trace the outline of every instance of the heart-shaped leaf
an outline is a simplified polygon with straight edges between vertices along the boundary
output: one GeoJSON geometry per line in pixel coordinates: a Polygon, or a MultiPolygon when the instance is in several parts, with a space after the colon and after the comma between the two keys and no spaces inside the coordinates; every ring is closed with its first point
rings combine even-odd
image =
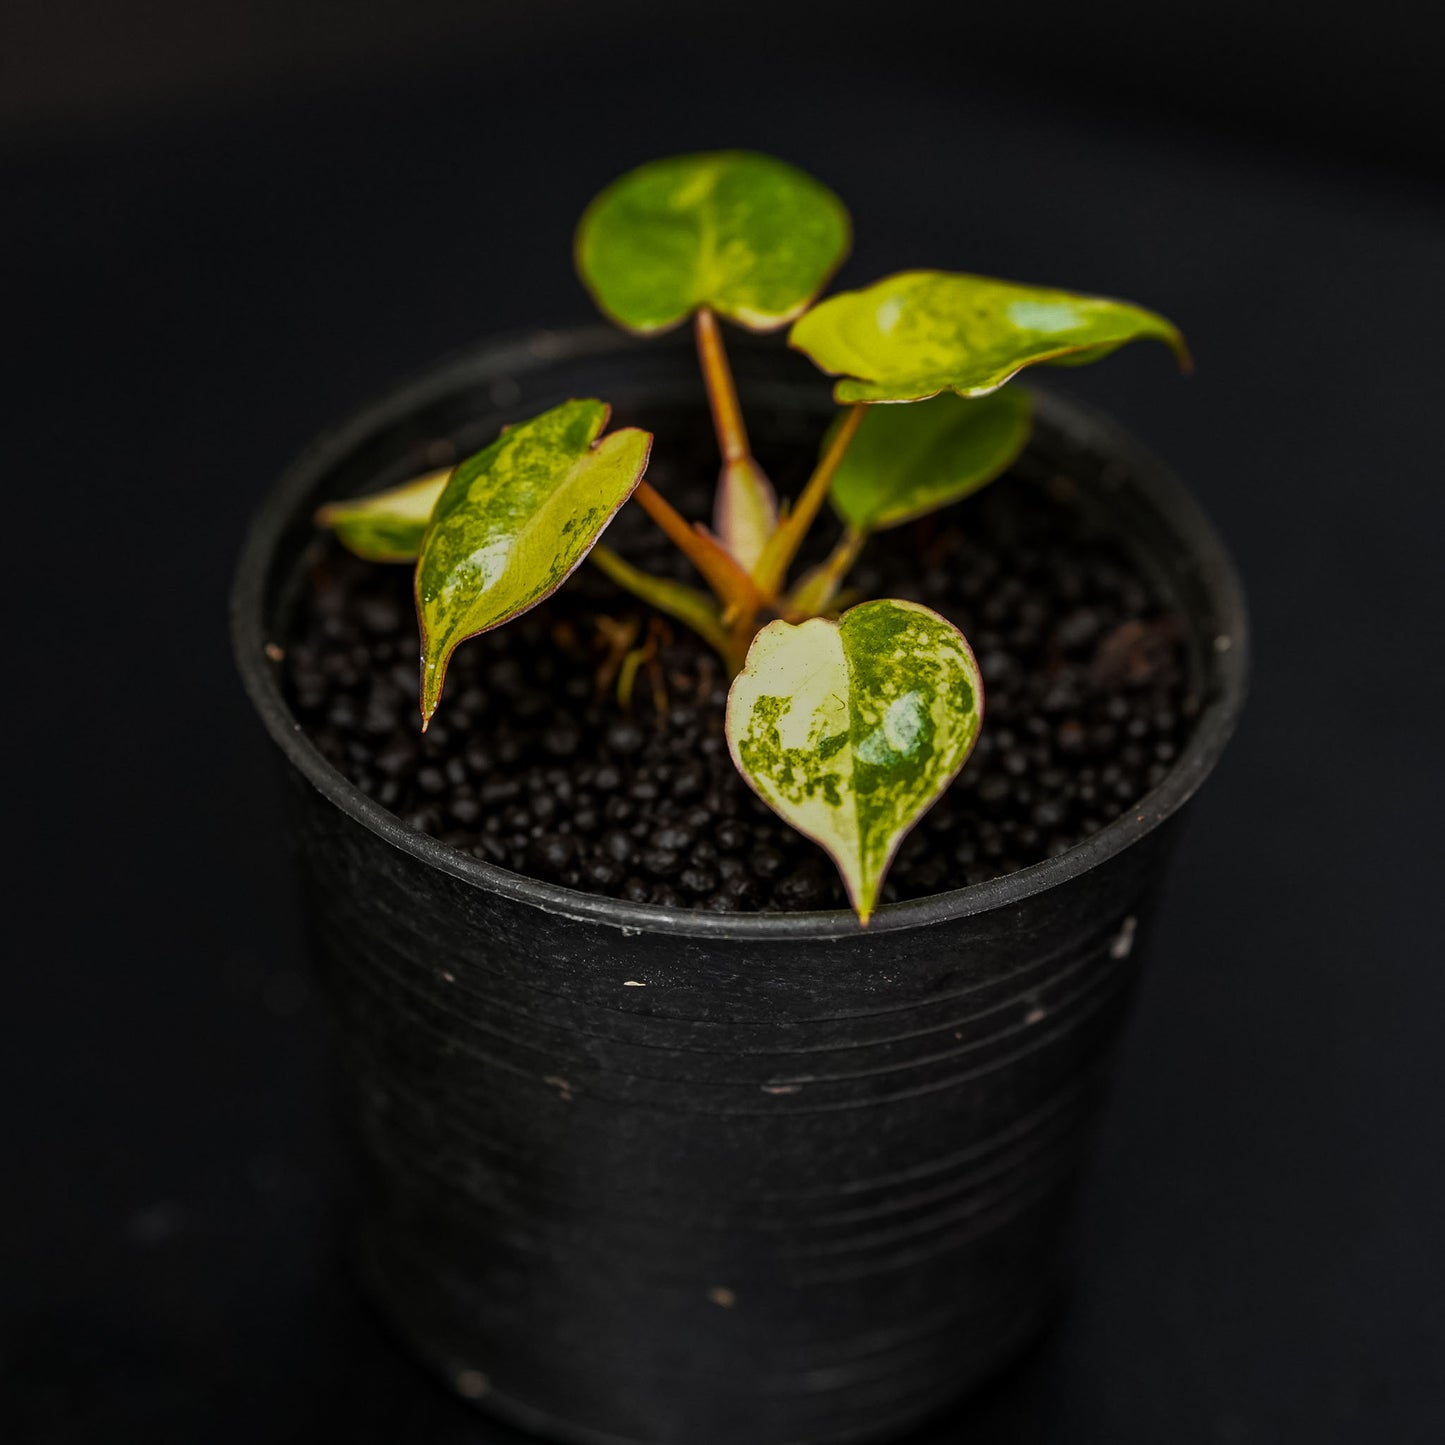
{"type": "Polygon", "coordinates": [[[1179,330],[1161,316],[1128,303],[960,273],[909,270],[889,277],[867,288],[831,296],[794,324],[788,340],[828,373],[844,375],[833,391],[839,403],[918,401],[949,390],[966,397],[982,396],[999,388],[1024,367],[1042,362],[1084,363],[1102,358],[1126,342],[1151,337],[1167,342],[1185,368],[1189,357],[1179,330]]]}
{"type": "Polygon", "coordinates": [[[493,444],[456,466],[436,504],[420,547],[415,588],[422,639],[421,709],[425,726],[436,709],[450,655],[459,643],[509,620],[547,598],[583,560],[616,512],[638,486],[647,462],[652,435],[630,427],[598,440],[611,410],[601,400],[571,400],[504,432],[493,444]]]}
{"type": "Polygon", "coordinates": [[[1022,452],[1031,431],[1031,399],[1023,388],[1008,388],[978,399],[965,399],[949,393],[909,406],[870,406],[833,479],[830,496],[838,515],[852,528],[865,533],[893,527],[964,498],[1004,472],[1022,452]]]}
{"type": "Polygon", "coordinates": [[[315,516],[318,525],[332,529],[340,542],[357,556],[376,562],[414,562],[431,515],[451,472],[450,468],[425,475],[395,488],[368,496],[332,502],[321,507],[315,516]]]}
{"type": "Polygon", "coordinates": [[[775,812],[833,856],[861,923],[867,923],[898,844],[955,777],[977,738],[984,706],[981,679],[970,647],[957,628],[927,607],[885,599],[854,606],[836,623],[816,617],[797,626],[777,620],[760,631],[728,696],[726,728],[732,756],[741,774],[775,812]]]}
{"type": "Polygon", "coordinates": [[[771,157],[746,151],[722,151],[667,158],[648,163],[612,182],[587,208],[578,227],[575,248],[578,271],[603,313],[628,330],[645,334],[669,329],[704,307],[758,332],[776,329],[801,313],[846,255],[851,235],[847,211],[829,189],[795,168],[771,157]]]}

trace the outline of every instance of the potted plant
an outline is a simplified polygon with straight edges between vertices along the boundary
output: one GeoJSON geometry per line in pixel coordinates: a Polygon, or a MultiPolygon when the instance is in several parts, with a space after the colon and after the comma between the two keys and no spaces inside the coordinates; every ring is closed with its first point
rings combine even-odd
{"type": "Polygon", "coordinates": [[[1136,305],[955,273],[913,270],[817,301],[850,242],[847,212],[820,183],[767,156],[728,151],[655,162],[620,178],[587,208],[576,236],[579,272],[618,332],[543,333],[451,361],[324,438],[284,479],[253,525],[233,598],[235,645],[249,692],[285,756],[312,936],[335,1018],[356,1167],[353,1237],[360,1276],[389,1319],[463,1396],[563,1440],[712,1445],[881,1439],[938,1410],[1030,1340],[1058,1296],[1070,1206],[1160,876],[1186,803],[1221,752],[1244,698],[1244,607],[1226,555],[1180,484],[1113,426],[1012,381],[1029,365],[1089,362],[1134,339],[1159,338],[1188,362],[1174,325],[1136,305]],[[791,342],[725,345],[722,321],[791,342]],[[420,730],[407,695],[416,626],[420,636],[420,730]],[[720,457],[709,526],[689,520],[720,457]],[[675,338],[691,322],[702,385],[675,338]]]}

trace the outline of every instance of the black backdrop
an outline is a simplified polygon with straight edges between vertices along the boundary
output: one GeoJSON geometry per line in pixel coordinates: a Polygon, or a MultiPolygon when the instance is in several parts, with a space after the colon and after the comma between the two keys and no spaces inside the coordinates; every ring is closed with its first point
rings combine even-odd
{"type": "Polygon", "coordinates": [[[279,467],[321,425],[437,355],[487,333],[586,316],[567,253],[574,215],[600,182],[651,153],[735,143],[779,152],[827,179],[854,209],[859,242],[842,281],[933,263],[1139,297],[1183,323],[1200,365],[1187,383],[1145,348],[1066,381],[1131,424],[1189,478],[1236,549],[1256,613],[1257,674],[1244,729],[1197,811],[1126,1051],[1087,1206],[1074,1308],[1036,1354],[926,1442],[1433,1442],[1445,1438],[1445,1083],[1439,894],[1440,540],[1445,528],[1436,422],[1445,381],[1445,205],[1430,170],[1442,155],[1422,7],[1331,18],[1285,4],[1219,4],[1171,32],[1142,4],[984,13],[933,5],[695,7],[419,4],[415,6],[122,4],[9,8],[0,105],[0,251],[13,627],[5,724],[10,939],[0,1022],[0,1439],[30,1441],[513,1442],[436,1394],[390,1346],[344,1282],[328,1220],[322,1023],[300,957],[270,761],[224,651],[224,592],[246,514],[279,467]]]}

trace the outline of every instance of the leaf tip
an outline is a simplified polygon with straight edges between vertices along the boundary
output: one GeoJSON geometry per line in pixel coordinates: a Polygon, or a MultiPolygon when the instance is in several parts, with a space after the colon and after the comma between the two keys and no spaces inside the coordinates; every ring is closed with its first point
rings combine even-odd
{"type": "Polygon", "coordinates": [[[438,709],[445,676],[448,657],[444,656],[439,660],[432,657],[424,650],[421,662],[419,708],[422,720],[421,733],[425,734],[438,709]]]}

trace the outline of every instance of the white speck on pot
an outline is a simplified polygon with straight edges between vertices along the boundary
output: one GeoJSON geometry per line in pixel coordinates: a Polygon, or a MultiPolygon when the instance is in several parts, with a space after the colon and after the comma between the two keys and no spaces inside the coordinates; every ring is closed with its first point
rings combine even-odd
{"type": "Polygon", "coordinates": [[[644,987],[646,986],[644,982],[633,980],[625,980],[623,986],[630,987],[644,987]]]}
{"type": "Polygon", "coordinates": [[[448,971],[444,970],[440,972],[440,976],[446,983],[450,984],[455,982],[455,975],[448,971]]]}
{"type": "Polygon", "coordinates": [[[465,1398],[474,1400],[482,1397],[490,1390],[490,1381],[484,1373],[473,1369],[463,1369],[456,1374],[454,1381],[457,1392],[465,1398]]]}
{"type": "Polygon", "coordinates": [[[570,1102],[574,1097],[571,1084],[562,1076],[549,1075],[542,1078],[544,1083],[558,1090],[559,1095],[564,1102],[570,1102]]]}
{"type": "Polygon", "coordinates": [[[1025,1025],[1031,1026],[1040,1022],[1046,1017],[1046,1011],[1041,1004],[1036,1002],[1028,1011],[1024,1018],[1025,1025]]]}
{"type": "Polygon", "coordinates": [[[285,656],[285,652],[283,648],[274,642],[267,642],[264,647],[264,652],[267,657],[274,662],[279,662],[284,660],[285,656]]]}
{"type": "Polygon", "coordinates": [[[1228,652],[1233,646],[1232,638],[1226,634],[1220,634],[1215,637],[1214,642],[1214,647],[1217,652],[1222,653],[1228,652]]]}
{"type": "Polygon", "coordinates": [[[723,1308],[732,1308],[736,1303],[736,1295],[734,1291],[726,1287],[719,1286],[711,1288],[708,1292],[708,1297],[711,1302],[723,1308]]]}
{"type": "Polygon", "coordinates": [[[796,1084],[765,1084],[760,1086],[764,1092],[771,1095],[787,1095],[799,1093],[801,1086],[796,1084]]]}
{"type": "Polygon", "coordinates": [[[1109,951],[1112,958],[1120,961],[1125,958],[1131,953],[1138,920],[1132,915],[1125,919],[1118,933],[1111,942],[1109,951]]]}

